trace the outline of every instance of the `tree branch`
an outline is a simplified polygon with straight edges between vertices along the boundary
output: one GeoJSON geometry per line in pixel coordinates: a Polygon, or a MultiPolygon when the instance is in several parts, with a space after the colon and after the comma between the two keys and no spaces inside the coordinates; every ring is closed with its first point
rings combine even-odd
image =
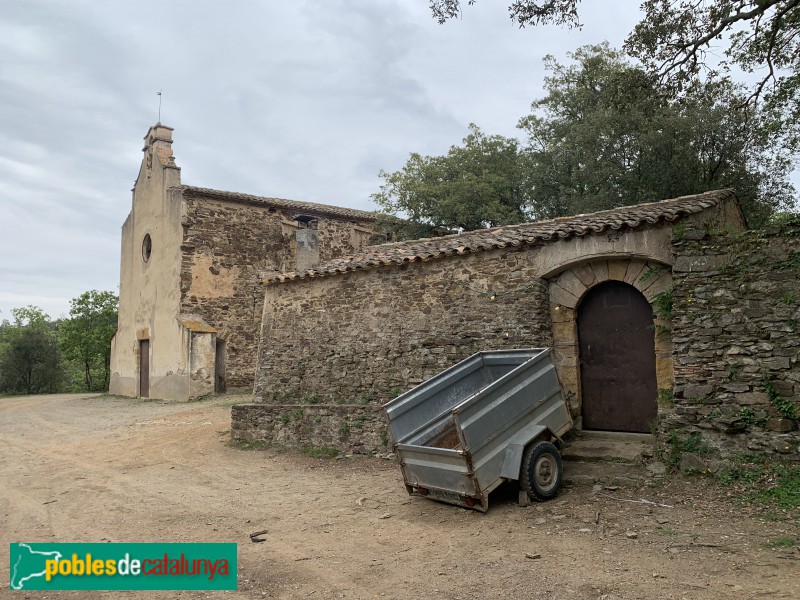
{"type": "MultiPolygon", "coordinates": [[[[766,0],[752,10],[743,12],[739,11],[720,20],[718,24],[707,34],[679,45],[673,53],[673,57],[685,54],[684,58],[678,60],[674,58],[665,60],[657,70],[661,73],[668,73],[688,63],[698,64],[699,60],[697,56],[701,49],[726,30],[739,21],[746,21],[762,15],[775,5],[779,4],[785,0],[766,0]]],[[[782,14],[800,4],[800,0],[789,0],[782,14]]]]}

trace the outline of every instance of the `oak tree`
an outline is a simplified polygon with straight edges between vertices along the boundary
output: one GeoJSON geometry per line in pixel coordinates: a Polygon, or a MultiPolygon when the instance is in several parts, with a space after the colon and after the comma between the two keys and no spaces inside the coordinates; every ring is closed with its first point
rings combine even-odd
{"type": "Polygon", "coordinates": [[[762,225],[774,211],[791,207],[794,189],[788,179],[791,162],[771,147],[761,125],[763,116],[757,107],[743,103],[743,89],[727,80],[697,82],[678,97],[652,74],[628,62],[624,54],[604,44],[584,47],[569,55],[573,62],[562,65],[552,57],[546,57],[545,96],[532,103],[532,112],[518,123],[528,140],[524,145],[512,138],[486,135],[472,124],[470,134],[444,156],[411,155],[403,169],[392,173],[380,172],[386,182],[373,197],[387,214],[406,218],[408,226],[419,228],[406,237],[421,237],[420,227],[471,229],[588,212],[730,187],[736,191],[750,226],[762,225]]]}
{"type": "Polygon", "coordinates": [[[428,156],[412,153],[403,168],[394,172],[380,171],[379,176],[385,180],[379,191],[371,196],[386,213],[406,218],[412,223],[426,226],[428,231],[437,230],[471,229],[524,222],[528,216],[526,210],[528,203],[524,155],[520,153],[518,140],[498,135],[487,135],[472,123],[461,145],[453,145],[445,156],[428,156]]]}
{"type": "Polygon", "coordinates": [[[70,316],[59,323],[59,339],[61,348],[66,358],[78,364],[82,372],[86,391],[104,391],[108,389],[110,374],[110,356],[111,340],[117,328],[118,297],[111,292],[91,290],[84,293],[70,301],[70,316]]]}
{"type": "Polygon", "coordinates": [[[583,47],[569,55],[573,62],[564,66],[551,57],[546,58],[545,96],[532,104],[532,112],[518,124],[527,134],[531,207],[538,218],[593,211],[729,187],[735,189],[751,226],[763,224],[774,210],[791,206],[793,189],[788,180],[790,161],[774,153],[761,127],[761,111],[743,103],[743,89],[725,80],[699,82],[686,89],[684,94],[677,98],[650,73],[627,62],[623,54],[605,45],[583,47]]]}
{"type": "MultiPolygon", "coordinates": [[[[766,127],[774,142],[793,150],[800,148],[800,0],[644,0],[641,5],[642,17],[626,41],[625,49],[661,78],[662,82],[672,84],[680,91],[696,82],[704,72],[713,78],[730,73],[733,67],[751,74],[751,81],[740,100],[753,104],[763,100],[771,118],[766,127]]],[[[508,7],[511,19],[521,26],[552,24],[569,27],[580,27],[578,0],[514,0],[508,7]]],[[[462,3],[458,0],[430,0],[430,7],[435,18],[441,23],[460,15],[462,3]]],[[[468,0],[467,5],[475,4],[475,0],[468,0]]]]}
{"type": "Polygon", "coordinates": [[[34,306],[11,309],[13,321],[4,320],[0,325],[0,392],[33,394],[33,393],[57,392],[62,382],[62,362],[59,355],[56,335],[56,326],[42,310],[34,306]]]}

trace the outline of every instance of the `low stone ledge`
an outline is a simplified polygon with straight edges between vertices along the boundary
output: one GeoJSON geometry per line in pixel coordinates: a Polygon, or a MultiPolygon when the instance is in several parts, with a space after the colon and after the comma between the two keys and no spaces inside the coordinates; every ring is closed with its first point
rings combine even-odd
{"type": "Polygon", "coordinates": [[[304,447],[335,448],[343,452],[359,454],[384,453],[389,449],[390,443],[385,413],[380,406],[344,404],[289,404],[271,405],[260,403],[232,406],[232,419],[231,436],[233,441],[262,441],[288,447],[300,448],[304,447]]]}
{"type": "Polygon", "coordinates": [[[671,432],[676,432],[680,437],[700,433],[708,446],[713,449],[714,455],[723,460],[731,459],[742,453],[759,453],[769,455],[781,455],[782,459],[794,462],[800,462],[800,431],[781,432],[752,428],[740,420],[733,421],[720,419],[712,423],[687,419],[680,415],[674,413],[666,416],[660,422],[661,430],[658,441],[662,444],[668,444],[671,432]]]}

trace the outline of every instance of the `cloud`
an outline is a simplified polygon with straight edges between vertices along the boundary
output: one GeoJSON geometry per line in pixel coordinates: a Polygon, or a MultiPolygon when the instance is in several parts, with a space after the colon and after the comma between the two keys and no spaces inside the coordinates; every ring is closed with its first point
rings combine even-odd
{"type": "Polygon", "coordinates": [[[350,0],[230,3],[193,0],[114,2],[79,0],[5,0],[0,35],[0,235],[7,255],[0,268],[0,318],[7,318],[11,307],[37,303],[54,316],[68,312],[68,300],[89,289],[117,290],[120,228],[130,208],[130,191],[139,169],[143,136],[158,117],[158,90],[163,90],[162,122],[174,127],[174,152],[186,184],[372,209],[369,195],[380,187],[379,169],[398,170],[412,151],[436,155],[463,138],[471,121],[489,133],[516,134],[515,124],[542,89],[541,57],[550,52],[561,58],[579,45],[608,39],[618,45],[636,20],[637,1],[580,5],[587,26],[580,32],[554,28],[516,29],[500,3],[485,1],[464,9],[463,18],[440,27],[430,16],[425,0],[350,0]]]}

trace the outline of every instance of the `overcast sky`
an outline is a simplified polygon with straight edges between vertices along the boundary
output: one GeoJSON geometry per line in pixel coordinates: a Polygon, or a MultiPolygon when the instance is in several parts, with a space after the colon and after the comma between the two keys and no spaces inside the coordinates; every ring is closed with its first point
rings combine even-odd
{"type": "Polygon", "coordinates": [[[34,304],[55,317],[67,315],[70,299],[89,289],[118,291],[120,228],[130,208],[130,191],[139,168],[144,134],[158,118],[158,90],[163,90],[162,123],[175,128],[173,149],[185,184],[366,209],[374,208],[368,196],[379,188],[378,170],[398,170],[412,151],[439,155],[466,136],[468,123],[475,122],[488,133],[516,135],[515,123],[542,94],[542,57],[551,53],[561,60],[580,45],[606,40],[618,47],[638,20],[638,0],[607,0],[581,3],[582,31],[543,27],[519,30],[505,12],[509,0],[483,0],[463,10],[463,19],[440,26],[431,18],[427,0],[206,1],[196,0],[1,0],[0,27],[0,231],[5,258],[0,263],[0,319],[11,319],[10,308],[34,304]]]}

